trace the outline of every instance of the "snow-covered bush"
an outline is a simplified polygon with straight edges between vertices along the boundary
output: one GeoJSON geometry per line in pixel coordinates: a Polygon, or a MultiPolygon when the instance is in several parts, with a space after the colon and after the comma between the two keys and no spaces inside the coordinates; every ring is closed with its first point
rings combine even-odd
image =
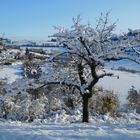
{"type": "Polygon", "coordinates": [[[0,81],[0,96],[5,94],[5,91],[4,86],[6,83],[7,82],[0,81]]]}
{"type": "Polygon", "coordinates": [[[33,114],[34,116],[34,118],[38,118],[38,116],[40,117],[43,113],[43,109],[42,109],[44,105],[44,102],[46,102],[46,100],[45,96],[42,95],[41,98],[35,99],[33,97],[28,91],[29,88],[36,88],[37,85],[39,85],[32,80],[24,79],[20,79],[13,83],[9,85],[10,84],[5,85],[3,88],[5,89],[3,94],[0,95],[0,108],[1,108],[0,112],[0,116],[8,119],[19,120],[25,120],[30,119],[33,114]]]}
{"type": "Polygon", "coordinates": [[[21,98],[16,99],[16,96],[12,97],[13,96],[7,96],[7,97],[0,100],[0,108],[1,106],[0,116],[6,118],[4,119],[21,120],[30,120],[30,121],[37,118],[41,118],[41,119],[45,116],[43,116],[45,113],[45,106],[47,102],[47,98],[46,100],[45,96],[41,96],[43,97],[35,100],[31,100],[31,97],[29,96],[28,95],[25,99],[21,98]]]}
{"type": "Polygon", "coordinates": [[[43,119],[45,114],[46,113],[45,108],[46,105],[48,100],[47,99],[45,96],[42,96],[41,98],[31,101],[31,103],[28,109],[29,111],[29,118],[30,116],[29,120],[31,121],[37,118],[43,119]]]}
{"type": "Polygon", "coordinates": [[[73,92],[74,89],[72,88],[66,88],[62,89],[64,90],[63,100],[65,108],[66,107],[72,109],[74,109],[78,107],[79,109],[82,105],[82,100],[81,96],[80,96],[78,91],[75,91],[73,92]]]}
{"type": "Polygon", "coordinates": [[[6,119],[19,120],[25,121],[25,120],[29,121],[33,121],[35,119],[40,119],[47,118],[51,117],[52,113],[54,116],[57,112],[61,112],[61,110],[65,110],[66,113],[70,115],[73,111],[74,110],[80,106],[81,102],[77,100],[80,100],[77,95],[78,93],[72,94],[72,90],[64,86],[56,85],[49,85],[45,87],[39,88],[37,87],[40,87],[38,81],[34,80],[26,79],[21,79],[9,85],[10,84],[8,84],[3,87],[5,89],[5,93],[1,94],[0,97],[0,117],[2,117],[6,119]],[[72,106],[68,103],[71,98],[72,102],[72,106]]]}
{"type": "Polygon", "coordinates": [[[1,111],[0,112],[0,116],[5,118],[6,119],[16,119],[14,118],[18,113],[19,106],[15,104],[15,99],[12,97],[3,97],[5,98],[1,98],[0,103],[1,111]]]}
{"type": "Polygon", "coordinates": [[[116,94],[112,91],[105,90],[102,88],[98,88],[94,89],[95,94],[91,99],[89,103],[90,112],[93,113],[93,112],[99,115],[101,114],[105,114],[108,113],[112,116],[113,116],[118,112],[120,103],[119,100],[118,95],[116,94]],[[96,93],[95,91],[96,89],[96,93]]]}
{"type": "Polygon", "coordinates": [[[45,88],[46,90],[46,97],[48,100],[48,104],[46,106],[46,113],[55,113],[56,111],[64,109],[68,114],[72,111],[70,110],[74,110],[75,108],[79,108],[81,105],[81,99],[79,93],[75,93],[75,94],[72,93],[72,89],[67,88],[64,86],[57,85],[55,86],[50,85],[45,88]]]}
{"type": "Polygon", "coordinates": [[[132,110],[134,110],[138,113],[140,113],[140,91],[137,91],[133,86],[128,92],[128,97],[127,95],[129,109],[132,110]]]}
{"type": "Polygon", "coordinates": [[[103,104],[102,111],[103,109],[103,113],[110,113],[111,115],[115,115],[117,112],[119,108],[119,103],[120,103],[117,95],[112,92],[108,91],[107,90],[107,94],[102,97],[103,104]]]}

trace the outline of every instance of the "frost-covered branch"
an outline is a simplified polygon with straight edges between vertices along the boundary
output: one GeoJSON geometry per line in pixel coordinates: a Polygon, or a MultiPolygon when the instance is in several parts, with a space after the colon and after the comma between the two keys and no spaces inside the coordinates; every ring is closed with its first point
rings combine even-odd
{"type": "Polygon", "coordinates": [[[132,49],[139,55],[140,55],[140,51],[139,51],[135,48],[133,47],[132,49]]]}
{"type": "Polygon", "coordinates": [[[105,77],[106,76],[111,76],[109,77],[113,76],[113,73],[103,73],[105,74],[101,74],[101,75],[97,77],[100,79],[105,77]]]}

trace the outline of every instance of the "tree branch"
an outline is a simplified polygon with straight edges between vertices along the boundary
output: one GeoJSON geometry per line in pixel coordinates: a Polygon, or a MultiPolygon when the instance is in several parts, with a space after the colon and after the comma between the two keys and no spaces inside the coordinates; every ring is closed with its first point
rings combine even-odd
{"type": "Polygon", "coordinates": [[[80,37],[79,40],[83,46],[86,50],[89,56],[90,54],[91,56],[91,53],[84,40],[83,41],[83,37],[80,37]]]}
{"type": "Polygon", "coordinates": [[[110,58],[106,58],[103,60],[108,61],[113,61],[124,60],[126,60],[124,59],[129,60],[138,64],[140,64],[140,61],[137,61],[137,60],[130,57],[112,57],[110,58]]]}
{"type": "Polygon", "coordinates": [[[140,55],[140,51],[136,50],[133,46],[132,49],[139,55],[140,55]]]}
{"type": "Polygon", "coordinates": [[[50,59],[52,60],[62,55],[67,54],[76,55],[80,58],[85,60],[87,63],[88,64],[90,64],[90,61],[86,58],[84,54],[80,53],[82,54],[78,54],[77,52],[71,52],[67,51],[69,52],[65,52],[57,54],[50,59]]]}
{"type": "Polygon", "coordinates": [[[102,75],[98,76],[98,79],[100,79],[106,76],[111,76],[109,77],[113,76],[113,73],[103,73],[105,74],[100,74],[102,75]]]}
{"type": "MultiPolygon", "coordinates": [[[[54,82],[47,82],[42,85],[35,90],[38,90],[47,86],[48,85],[62,85],[70,87],[73,87],[79,90],[80,92],[80,89],[79,85],[74,84],[72,83],[68,83],[64,81],[60,82],[61,81],[54,81],[56,82],[52,81],[54,82]]],[[[80,94],[81,94],[82,93],[80,93],[80,94]]]]}

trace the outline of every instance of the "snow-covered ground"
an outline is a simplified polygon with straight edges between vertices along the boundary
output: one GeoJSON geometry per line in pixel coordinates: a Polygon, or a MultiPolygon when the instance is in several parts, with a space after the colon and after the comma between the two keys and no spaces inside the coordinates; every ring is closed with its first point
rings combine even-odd
{"type": "Polygon", "coordinates": [[[14,122],[8,121],[4,122],[0,121],[0,140],[139,140],[140,138],[140,124],[119,124],[99,123],[88,123],[90,124],[84,123],[77,123],[67,124],[57,123],[59,124],[51,123],[46,124],[42,123],[30,123],[14,122]]]}
{"type": "Polygon", "coordinates": [[[17,62],[19,63],[16,63],[12,65],[10,65],[0,66],[0,80],[7,81],[5,82],[11,83],[15,81],[16,79],[21,78],[22,78],[22,66],[21,62],[17,62]]]}
{"type": "Polygon", "coordinates": [[[121,101],[123,104],[126,100],[126,98],[128,94],[128,89],[129,91],[132,86],[134,86],[138,91],[140,88],[139,84],[140,82],[140,74],[137,73],[135,74],[127,72],[123,72],[116,70],[112,70],[108,69],[107,71],[113,73],[114,75],[114,77],[105,77],[99,81],[98,85],[101,86],[102,86],[107,89],[110,90],[112,90],[119,95],[121,101]],[[119,78],[118,78],[115,76],[119,76],[119,78]]]}

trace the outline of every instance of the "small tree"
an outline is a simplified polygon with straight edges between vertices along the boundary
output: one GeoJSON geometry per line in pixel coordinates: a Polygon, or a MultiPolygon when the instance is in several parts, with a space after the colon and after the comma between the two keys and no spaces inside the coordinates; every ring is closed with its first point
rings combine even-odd
{"type": "Polygon", "coordinates": [[[115,41],[113,38],[113,31],[116,27],[116,23],[110,24],[109,19],[109,12],[105,14],[105,17],[102,13],[96,25],[96,27],[92,27],[89,23],[88,25],[81,24],[81,20],[79,15],[77,18],[73,18],[73,26],[69,29],[67,29],[63,27],[55,27],[58,31],[59,32],[53,35],[60,44],[61,45],[67,49],[64,52],[54,56],[55,59],[58,56],[67,55],[69,58],[69,62],[67,62],[68,66],[69,69],[63,67],[62,73],[59,73],[59,77],[62,81],[54,82],[48,82],[45,84],[62,84],[68,86],[70,86],[79,91],[80,94],[83,100],[83,122],[88,122],[89,120],[89,113],[88,106],[89,98],[91,98],[93,94],[93,89],[100,79],[106,76],[113,76],[113,74],[111,73],[106,72],[105,68],[104,67],[106,61],[115,61],[119,60],[124,59],[134,60],[129,53],[131,46],[127,46],[128,41],[124,39],[117,38],[115,41]]]}

